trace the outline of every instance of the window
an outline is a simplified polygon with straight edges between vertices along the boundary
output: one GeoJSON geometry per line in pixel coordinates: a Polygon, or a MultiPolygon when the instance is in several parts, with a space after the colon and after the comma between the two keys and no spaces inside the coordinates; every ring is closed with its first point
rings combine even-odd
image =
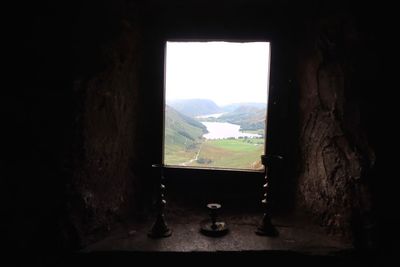
{"type": "Polygon", "coordinates": [[[164,134],[163,161],[166,166],[197,168],[226,169],[254,171],[263,171],[263,166],[259,158],[265,151],[266,123],[266,115],[268,95],[270,46],[268,42],[231,42],[213,41],[211,42],[166,42],[165,84],[164,134]]]}

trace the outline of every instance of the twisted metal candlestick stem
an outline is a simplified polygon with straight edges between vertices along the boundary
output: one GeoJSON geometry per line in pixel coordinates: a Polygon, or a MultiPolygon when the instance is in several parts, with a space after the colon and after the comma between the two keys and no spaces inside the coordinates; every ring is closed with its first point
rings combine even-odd
{"type": "Polygon", "coordinates": [[[261,158],[262,164],[264,165],[265,173],[263,188],[263,192],[264,192],[262,201],[261,202],[263,207],[264,215],[263,213],[263,218],[261,223],[258,227],[256,231],[256,234],[264,236],[275,236],[279,235],[278,231],[277,230],[273,225],[271,221],[270,214],[270,209],[268,201],[269,193],[269,175],[270,159],[266,155],[262,155],[261,158]]]}
{"type": "Polygon", "coordinates": [[[158,189],[158,196],[156,204],[157,214],[155,223],[154,223],[152,228],[148,234],[149,237],[156,238],[169,237],[172,233],[172,232],[168,227],[165,221],[164,214],[164,209],[166,205],[165,194],[166,188],[164,183],[165,179],[163,171],[164,166],[157,164],[153,164],[152,167],[154,168],[158,168],[160,171],[160,181],[158,189]]]}

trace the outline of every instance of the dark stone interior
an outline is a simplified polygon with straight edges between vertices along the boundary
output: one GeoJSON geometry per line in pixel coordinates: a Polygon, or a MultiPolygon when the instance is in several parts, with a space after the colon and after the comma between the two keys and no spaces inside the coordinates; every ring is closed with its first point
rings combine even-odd
{"type": "MultiPolygon", "coordinates": [[[[273,171],[271,186],[272,209],[275,214],[306,213],[310,221],[324,227],[326,235],[341,238],[354,246],[355,251],[371,251],[380,257],[387,257],[394,251],[395,205],[394,179],[385,164],[392,163],[387,152],[395,143],[389,132],[395,122],[386,109],[392,94],[386,84],[386,58],[392,51],[386,43],[386,6],[342,1],[279,1],[259,0],[211,1],[103,0],[91,3],[57,2],[28,3],[20,10],[9,37],[18,43],[11,68],[16,65],[12,88],[4,91],[2,99],[3,128],[1,171],[1,207],[3,236],[12,262],[17,259],[11,255],[30,255],[29,260],[49,261],[78,251],[108,236],[117,224],[130,220],[138,221],[153,218],[154,189],[158,180],[150,165],[161,160],[162,141],[164,42],[173,39],[204,40],[267,40],[271,42],[271,82],[268,112],[268,153],[282,155],[285,161],[273,171]]],[[[208,171],[179,173],[170,169],[167,196],[171,201],[167,209],[201,207],[210,200],[222,201],[230,211],[242,214],[249,210],[257,211],[261,194],[262,174],[239,175],[227,172],[218,173],[218,181],[208,171]]],[[[289,252],[271,256],[275,260],[289,256],[289,252]]],[[[198,254],[180,255],[197,259],[198,254]]]]}

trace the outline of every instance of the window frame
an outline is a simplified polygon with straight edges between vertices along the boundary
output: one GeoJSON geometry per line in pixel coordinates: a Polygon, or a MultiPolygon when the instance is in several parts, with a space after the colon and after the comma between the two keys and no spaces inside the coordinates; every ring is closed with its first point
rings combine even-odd
{"type": "Polygon", "coordinates": [[[242,169],[211,167],[184,166],[170,165],[165,165],[164,161],[165,149],[164,140],[165,142],[165,121],[166,113],[165,115],[166,103],[166,64],[167,42],[234,42],[238,43],[259,42],[265,42],[269,43],[269,59],[268,78],[267,97],[264,136],[264,155],[266,155],[269,141],[267,129],[268,129],[268,121],[270,101],[271,77],[271,73],[272,63],[271,59],[272,53],[272,42],[266,38],[242,38],[238,39],[230,38],[165,38],[163,41],[163,75],[162,102],[163,100],[162,109],[162,126],[161,157],[161,161],[165,171],[166,175],[174,177],[185,176],[185,177],[189,176],[195,179],[199,176],[209,175],[213,173],[218,177],[222,177],[227,176],[240,178],[243,177],[255,177],[259,178],[264,176],[265,168],[260,170],[242,169]]]}

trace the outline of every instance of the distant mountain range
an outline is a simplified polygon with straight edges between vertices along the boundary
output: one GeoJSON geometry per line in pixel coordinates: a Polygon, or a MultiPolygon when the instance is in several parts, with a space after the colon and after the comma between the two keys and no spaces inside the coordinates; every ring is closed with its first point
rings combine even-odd
{"type": "Polygon", "coordinates": [[[192,117],[196,117],[196,116],[227,112],[232,112],[242,107],[251,107],[259,109],[266,109],[266,103],[252,102],[247,102],[235,103],[222,106],[218,106],[214,101],[207,99],[183,99],[181,100],[171,100],[167,101],[167,105],[173,108],[179,112],[187,116],[192,117]]]}
{"type": "Polygon", "coordinates": [[[192,117],[203,115],[218,113],[219,113],[223,112],[221,108],[215,104],[216,103],[211,100],[205,99],[186,99],[182,100],[179,100],[167,101],[167,105],[168,105],[173,108],[177,111],[187,116],[192,117]]]}
{"type": "Polygon", "coordinates": [[[210,121],[228,122],[233,124],[237,124],[241,126],[241,130],[257,130],[264,129],[265,127],[266,104],[264,103],[247,102],[243,103],[236,103],[220,107],[216,103],[211,100],[205,99],[190,99],[186,100],[182,100],[168,101],[167,104],[178,112],[189,117],[195,118],[196,116],[220,113],[224,114],[217,118],[203,119],[210,121]]]}
{"type": "Polygon", "coordinates": [[[266,108],[266,104],[265,103],[251,102],[245,102],[241,103],[237,103],[226,105],[221,107],[224,113],[225,112],[232,112],[236,110],[241,107],[252,107],[260,109],[264,109],[266,108]]]}

